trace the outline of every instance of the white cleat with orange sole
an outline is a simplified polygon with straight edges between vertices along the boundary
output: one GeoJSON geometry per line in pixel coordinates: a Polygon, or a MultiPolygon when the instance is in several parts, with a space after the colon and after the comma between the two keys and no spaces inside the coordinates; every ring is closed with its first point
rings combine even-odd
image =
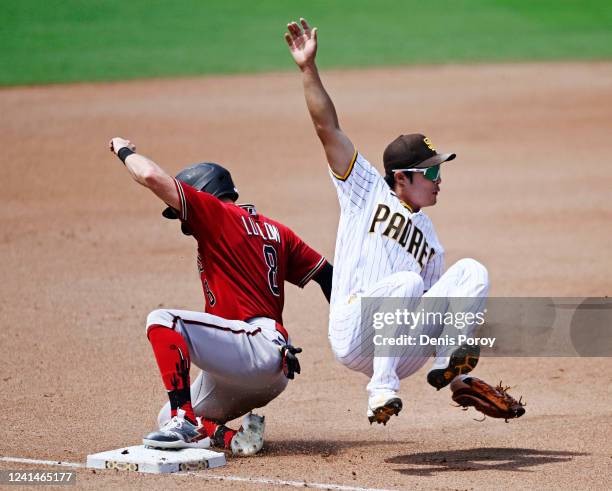
{"type": "Polygon", "coordinates": [[[402,408],[402,402],[395,392],[387,392],[369,398],[367,416],[370,424],[375,423],[386,425],[392,415],[398,415],[402,408]]]}

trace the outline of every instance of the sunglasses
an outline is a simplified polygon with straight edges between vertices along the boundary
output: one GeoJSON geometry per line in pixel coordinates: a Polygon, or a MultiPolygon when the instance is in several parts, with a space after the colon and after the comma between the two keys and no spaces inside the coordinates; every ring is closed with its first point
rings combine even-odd
{"type": "Polygon", "coordinates": [[[441,172],[440,165],[437,165],[424,169],[413,168],[409,169],[394,169],[393,172],[418,172],[423,173],[425,178],[431,181],[435,181],[439,179],[441,172]]]}

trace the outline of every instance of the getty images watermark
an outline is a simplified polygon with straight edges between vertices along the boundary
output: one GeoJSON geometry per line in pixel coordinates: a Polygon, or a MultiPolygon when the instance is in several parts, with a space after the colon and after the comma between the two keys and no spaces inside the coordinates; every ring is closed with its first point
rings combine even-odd
{"type": "Polygon", "coordinates": [[[470,335],[474,328],[484,326],[486,310],[474,312],[435,312],[427,311],[423,308],[413,311],[405,308],[397,308],[391,312],[373,312],[372,317],[372,325],[375,331],[372,341],[375,346],[418,346],[455,346],[465,344],[494,347],[496,337],[478,337],[470,335]],[[442,329],[420,329],[420,333],[415,332],[422,326],[440,326],[442,329]],[[384,328],[395,329],[401,325],[401,330],[390,332],[384,328]],[[432,335],[438,331],[445,332],[451,329],[451,333],[432,335]]]}
{"type": "Polygon", "coordinates": [[[514,298],[491,298],[487,299],[458,297],[388,298],[361,298],[361,351],[363,355],[386,356],[430,356],[442,347],[465,345],[478,345],[481,349],[481,355],[524,357],[561,356],[612,357],[612,298],[562,298],[540,297],[514,298]]]}

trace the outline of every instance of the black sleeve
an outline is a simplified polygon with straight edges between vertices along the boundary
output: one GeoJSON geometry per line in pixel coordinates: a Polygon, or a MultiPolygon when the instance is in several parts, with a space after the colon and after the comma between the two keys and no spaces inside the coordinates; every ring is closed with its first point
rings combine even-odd
{"type": "Polygon", "coordinates": [[[325,264],[317,273],[312,279],[319,284],[324,295],[328,302],[330,301],[331,292],[332,286],[333,266],[327,261],[325,264]]]}

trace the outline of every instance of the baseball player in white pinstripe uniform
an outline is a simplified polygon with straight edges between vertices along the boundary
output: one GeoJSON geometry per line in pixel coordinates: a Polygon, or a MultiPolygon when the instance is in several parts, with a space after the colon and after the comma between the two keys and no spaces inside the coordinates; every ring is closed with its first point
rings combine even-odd
{"type": "MultiPolygon", "coordinates": [[[[444,272],[444,250],[435,232],[432,221],[421,209],[435,204],[440,190],[440,164],[455,159],[455,154],[438,154],[430,139],[421,134],[402,135],[388,145],[384,153],[384,177],[360,154],[340,127],[334,106],[320,79],[315,62],[317,46],[317,29],[311,29],[305,20],[301,19],[299,24],[291,22],[285,37],[293,57],[301,72],[307,106],[317,133],[323,145],[340,204],[341,211],[336,245],[329,327],[329,337],[333,351],[341,363],[370,377],[367,415],[370,422],[386,423],[392,415],[399,413],[403,404],[398,396],[399,380],[413,374],[433,355],[435,359],[427,379],[437,390],[456,380],[456,386],[478,362],[479,349],[473,346],[406,346],[401,356],[375,356],[373,344],[361,341],[361,299],[367,297],[397,297],[406,299],[411,308],[416,309],[425,296],[443,303],[438,307],[445,311],[453,310],[452,297],[469,298],[460,305],[463,311],[476,312],[482,309],[488,292],[488,277],[486,267],[472,259],[461,259],[444,272]]],[[[443,326],[420,326],[420,332],[443,336],[443,326]]]]}

